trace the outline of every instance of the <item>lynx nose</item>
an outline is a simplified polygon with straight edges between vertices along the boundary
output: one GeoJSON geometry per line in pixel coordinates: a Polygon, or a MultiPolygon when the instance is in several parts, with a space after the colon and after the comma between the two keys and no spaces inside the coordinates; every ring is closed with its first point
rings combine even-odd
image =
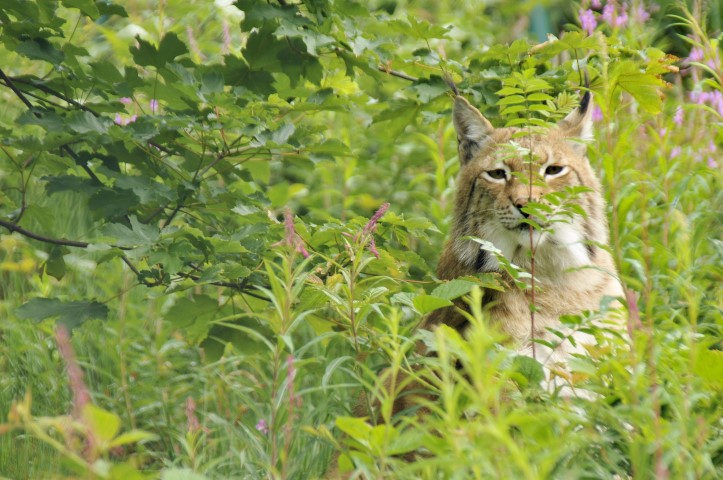
{"type": "Polygon", "coordinates": [[[522,209],[528,204],[530,198],[524,197],[523,198],[519,198],[513,201],[514,206],[515,206],[521,215],[525,218],[529,218],[529,214],[524,212],[522,209]]]}

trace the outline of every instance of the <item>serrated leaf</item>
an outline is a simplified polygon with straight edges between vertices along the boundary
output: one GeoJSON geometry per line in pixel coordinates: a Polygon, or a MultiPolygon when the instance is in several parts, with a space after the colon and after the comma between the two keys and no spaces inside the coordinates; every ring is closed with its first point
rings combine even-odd
{"type": "Polygon", "coordinates": [[[452,300],[470,292],[474,286],[478,285],[477,283],[465,280],[455,279],[442,284],[435,288],[431,293],[431,295],[437,297],[448,300],[452,300]]]}
{"type": "Polygon", "coordinates": [[[51,43],[47,40],[43,38],[37,38],[30,40],[26,40],[19,44],[15,49],[15,51],[31,59],[38,60],[43,60],[55,65],[61,64],[63,61],[65,56],[63,52],[58,49],[51,43]]]}
{"type": "Polygon", "coordinates": [[[131,229],[124,225],[119,223],[106,225],[103,231],[104,235],[114,238],[113,244],[123,247],[135,247],[153,244],[158,238],[160,234],[159,228],[151,224],[143,224],[139,222],[135,216],[130,216],[131,229]]]}
{"type": "Polygon", "coordinates": [[[541,363],[533,358],[523,355],[517,355],[513,361],[514,370],[521,375],[525,379],[527,383],[523,382],[523,386],[540,384],[545,378],[544,370],[541,363]]]}
{"type": "Polygon", "coordinates": [[[175,33],[169,32],[163,38],[157,48],[139,37],[135,38],[138,44],[138,48],[131,48],[131,52],[134,60],[137,64],[145,66],[154,66],[159,68],[174,60],[178,56],[182,55],[188,52],[186,45],[181,41],[175,33]]]}
{"type": "Polygon", "coordinates": [[[100,12],[96,4],[95,0],[62,0],[63,5],[68,8],[76,8],[86,15],[92,19],[96,19],[100,16],[100,12]]]}
{"type": "Polygon", "coordinates": [[[98,118],[91,113],[86,111],[77,111],[79,112],[74,112],[68,115],[67,120],[67,125],[78,133],[83,134],[92,132],[101,134],[107,131],[109,123],[103,119],[98,118]]]}
{"type": "Polygon", "coordinates": [[[58,322],[66,326],[67,328],[72,329],[89,319],[96,318],[105,320],[108,316],[109,310],[107,306],[98,302],[92,301],[86,301],[64,302],[54,298],[46,298],[38,297],[27,302],[15,310],[16,315],[20,318],[38,322],[48,318],[58,317],[58,322]]]}

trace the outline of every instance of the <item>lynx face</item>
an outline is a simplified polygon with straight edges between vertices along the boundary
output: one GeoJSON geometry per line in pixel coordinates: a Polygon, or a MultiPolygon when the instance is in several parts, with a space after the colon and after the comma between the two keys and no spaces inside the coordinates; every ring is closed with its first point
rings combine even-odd
{"type": "Polygon", "coordinates": [[[531,245],[535,247],[542,276],[555,277],[565,270],[592,264],[598,249],[596,245],[607,243],[607,232],[599,184],[585,155],[585,141],[592,138],[589,99],[586,94],[583,105],[548,132],[519,137],[517,128],[495,128],[461,96],[455,99],[454,121],[458,136],[461,167],[457,182],[458,191],[452,249],[462,263],[475,267],[475,271],[494,271],[498,266],[496,259],[465,238],[470,235],[491,242],[511,261],[521,266],[528,265],[531,245]],[[572,214],[570,206],[555,205],[550,197],[569,188],[583,186],[590,190],[570,200],[585,213],[572,214]],[[525,208],[531,201],[538,205],[538,215],[530,216],[525,208]],[[541,227],[530,230],[527,218],[541,227]]]}
{"type": "MultiPolygon", "coordinates": [[[[558,319],[562,316],[598,310],[604,297],[620,297],[622,290],[611,254],[607,251],[608,231],[600,185],[587,159],[585,142],[593,139],[589,93],[585,94],[578,109],[547,131],[521,136],[516,128],[494,128],[480,112],[460,96],[455,97],[454,124],[458,135],[460,167],[452,228],[437,268],[438,278],[445,279],[500,270],[497,258],[468,237],[476,237],[491,243],[511,262],[529,272],[534,248],[536,290],[520,288],[511,283],[503,292],[487,291],[483,300],[491,318],[518,346],[518,352],[532,356],[532,339],[544,339],[555,345],[560,339],[548,330],[566,331],[558,319]],[[569,195],[565,190],[572,187],[585,187],[580,194],[569,195]],[[530,304],[534,304],[534,332],[531,320],[530,304]],[[526,220],[534,221],[536,228],[530,229],[526,220]],[[565,197],[561,207],[555,195],[565,197]]],[[[563,362],[572,353],[585,353],[581,345],[595,342],[595,338],[581,332],[570,332],[575,342],[564,341],[555,348],[537,346],[543,364],[563,362]]],[[[442,323],[464,332],[468,324],[468,319],[453,307],[432,311],[423,327],[433,329],[442,323]]],[[[621,316],[613,315],[609,320],[618,328],[621,316]]]]}

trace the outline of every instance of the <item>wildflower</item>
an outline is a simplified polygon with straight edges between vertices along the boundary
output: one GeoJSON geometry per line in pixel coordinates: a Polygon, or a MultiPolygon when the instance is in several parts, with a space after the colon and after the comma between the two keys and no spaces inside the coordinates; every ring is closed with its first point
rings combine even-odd
{"type": "Polygon", "coordinates": [[[229,25],[227,22],[223,21],[223,47],[222,52],[226,53],[230,51],[231,43],[231,35],[229,25]]]}
{"type": "Polygon", "coordinates": [[[592,0],[591,3],[591,7],[595,9],[600,9],[602,5],[600,0],[592,0]]]}
{"type": "Polygon", "coordinates": [[[255,426],[256,429],[260,432],[265,435],[269,433],[269,428],[265,420],[263,418],[259,420],[255,426]]]}
{"type": "Polygon", "coordinates": [[[698,47],[693,47],[695,48],[692,48],[689,54],[688,59],[689,62],[701,62],[704,58],[704,54],[703,49],[698,47]]]}
{"type": "Polygon", "coordinates": [[[628,21],[628,15],[624,8],[621,8],[620,12],[616,12],[615,4],[609,3],[604,6],[602,13],[602,19],[612,27],[618,28],[624,26],[628,21]]]}
{"type": "Polygon", "coordinates": [[[589,9],[585,10],[580,9],[579,13],[579,17],[582,29],[588,33],[588,35],[592,35],[597,25],[597,22],[593,11],[589,9]]]}
{"type": "Polygon", "coordinates": [[[187,397],[185,411],[187,419],[187,427],[188,431],[192,433],[201,429],[200,424],[198,419],[195,413],[196,406],[195,402],[191,396],[187,397]]]}
{"type": "Polygon", "coordinates": [[[594,105],[594,107],[592,111],[592,119],[595,123],[596,122],[602,121],[604,117],[603,116],[602,111],[598,105],[594,105]]]}
{"type": "Polygon", "coordinates": [[[615,21],[615,7],[613,4],[607,3],[603,9],[602,14],[602,18],[610,25],[614,25],[615,21]]]}
{"type": "Polygon", "coordinates": [[[67,329],[62,325],[58,325],[55,333],[58,350],[66,366],[66,373],[67,373],[73,398],[73,408],[75,417],[80,417],[83,407],[91,401],[90,393],[83,379],[83,374],[78,364],[70,339],[67,329]]]}
{"type": "Polygon", "coordinates": [[[641,3],[636,8],[633,17],[635,22],[642,24],[646,22],[650,17],[650,12],[646,11],[645,6],[641,3]]]}
{"type": "Polygon", "coordinates": [[[295,252],[301,253],[304,258],[308,258],[309,254],[304,246],[303,241],[296,231],[294,225],[293,216],[290,209],[287,207],[284,213],[285,237],[284,241],[279,243],[284,243],[289,246],[294,248],[295,252]]]}
{"type": "Polygon", "coordinates": [[[155,99],[151,99],[149,102],[151,113],[155,114],[158,109],[158,107],[159,105],[157,100],[155,99]]]}
{"type": "Polygon", "coordinates": [[[123,97],[119,99],[120,103],[125,104],[123,105],[128,105],[132,103],[132,99],[127,97],[123,97]]]}
{"type": "Polygon", "coordinates": [[[375,213],[371,218],[362,231],[362,234],[365,238],[368,234],[370,236],[369,245],[369,249],[372,254],[377,258],[379,258],[379,253],[376,248],[375,239],[374,241],[373,233],[376,229],[377,223],[386,212],[391,205],[388,203],[384,203],[375,213]]]}
{"type": "Polygon", "coordinates": [[[674,146],[670,153],[670,159],[674,159],[680,155],[681,151],[682,151],[680,146],[674,146]]]}
{"type": "Polygon", "coordinates": [[[673,120],[673,121],[676,125],[681,126],[684,120],[684,115],[683,111],[682,106],[678,106],[674,115],[673,120]]]}
{"type": "Polygon", "coordinates": [[[129,117],[124,117],[120,114],[116,114],[114,119],[114,123],[121,126],[125,126],[136,121],[137,119],[137,115],[133,115],[129,117]]]}

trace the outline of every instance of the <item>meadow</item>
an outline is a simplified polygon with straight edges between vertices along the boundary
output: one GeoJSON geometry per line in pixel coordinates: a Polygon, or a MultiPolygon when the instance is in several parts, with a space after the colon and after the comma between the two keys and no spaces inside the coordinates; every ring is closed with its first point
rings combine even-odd
{"type": "Polygon", "coordinates": [[[495,2],[406,0],[342,1],[338,0],[181,2],[62,0],[27,2],[7,0],[0,19],[0,478],[166,479],[321,479],[331,463],[358,478],[419,479],[709,479],[723,477],[723,154],[723,5],[718,1],[618,1],[612,0],[495,2]],[[558,120],[577,105],[584,89],[593,93],[596,140],[587,149],[605,191],[613,254],[625,291],[626,331],[604,332],[594,324],[597,313],[563,319],[569,327],[614,337],[607,345],[570,361],[571,376],[591,396],[571,397],[541,387],[542,365],[518,354],[491,325],[481,292],[504,287],[494,273],[441,282],[434,273],[451,220],[459,161],[452,117],[452,95],[446,77],[495,124],[537,125],[558,120]],[[431,332],[417,329],[424,316],[459,299],[469,302],[471,329],[464,338],[448,327],[431,332]],[[404,377],[419,382],[434,401],[420,402],[424,416],[413,409],[393,413],[394,399],[405,392],[404,377]],[[360,398],[379,407],[363,419],[351,413],[360,398]],[[414,352],[420,342],[436,350],[435,357],[414,352]]]}

